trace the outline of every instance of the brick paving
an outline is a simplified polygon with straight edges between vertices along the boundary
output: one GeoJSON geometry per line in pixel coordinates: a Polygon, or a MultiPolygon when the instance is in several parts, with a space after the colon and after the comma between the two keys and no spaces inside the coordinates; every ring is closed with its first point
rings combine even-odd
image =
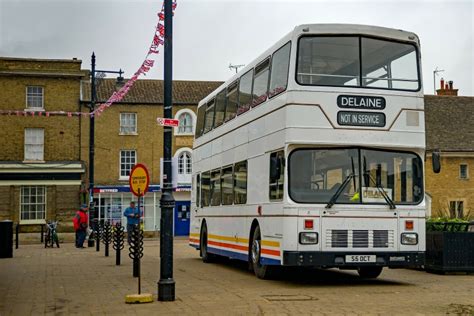
{"type": "MultiPolygon", "coordinates": [[[[133,278],[131,260],[122,253],[122,266],[115,266],[114,252],[110,257],[104,257],[104,246],[98,254],[94,248],[76,249],[72,243],[62,244],[60,249],[45,249],[40,245],[21,245],[12,259],[0,259],[0,315],[95,315],[99,314],[116,315],[166,315],[170,314],[191,315],[233,315],[348,314],[459,314],[474,315],[474,275],[436,275],[414,270],[385,270],[377,280],[362,280],[353,271],[325,270],[284,270],[272,281],[259,280],[246,270],[246,265],[236,261],[221,260],[217,263],[205,264],[200,261],[197,251],[189,247],[185,239],[176,239],[175,244],[175,258],[176,302],[157,302],[141,305],[126,305],[123,297],[137,292],[137,280],[133,278]]],[[[148,239],[145,243],[145,255],[142,262],[142,291],[156,294],[159,275],[159,241],[148,239]]]]}

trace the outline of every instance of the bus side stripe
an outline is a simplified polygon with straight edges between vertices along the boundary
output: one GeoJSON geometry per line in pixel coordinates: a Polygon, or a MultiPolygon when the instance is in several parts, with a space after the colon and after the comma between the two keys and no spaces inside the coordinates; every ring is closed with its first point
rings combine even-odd
{"type": "Polygon", "coordinates": [[[222,247],[235,249],[239,250],[248,251],[248,247],[247,246],[235,245],[226,243],[218,242],[210,240],[208,240],[208,244],[211,245],[218,246],[222,247]]]}

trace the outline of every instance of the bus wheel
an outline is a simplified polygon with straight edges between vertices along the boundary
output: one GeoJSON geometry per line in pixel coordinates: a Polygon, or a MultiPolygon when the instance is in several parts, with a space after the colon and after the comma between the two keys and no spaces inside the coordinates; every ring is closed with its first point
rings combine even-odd
{"type": "Polygon", "coordinates": [[[201,229],[200,242],[200,253],[202,260],[204,263],[208,263],[212,262],[215,257],[214,255],[208,252],[208,244],[207,246],[208,239],[207,226],[205,222],[204,222],[201,229]]]}
{"type": "Polygon", "coordinates": [[[270,276],[272,271],[272,267],[267,266],[260,263],[261,255],[261,235],[259,226],[257,226],[254,232],[252,240],[250,255],[251,264],[254,272],[257,277],[261,279],[268,279],[270,276]]]}
{"type": "Polygon", "coordinates": [[[383,269],[383,267],[358,267],[358,273],[361,278],[365,278],[372,279],[377,278],[381,273],[383,269]]]}

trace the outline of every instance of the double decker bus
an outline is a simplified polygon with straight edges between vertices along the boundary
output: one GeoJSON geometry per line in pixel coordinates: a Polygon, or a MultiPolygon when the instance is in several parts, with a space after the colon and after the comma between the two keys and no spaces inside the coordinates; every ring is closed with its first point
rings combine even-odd
{"type": "Polygon", "coordinates": [[[300,25],[200,102],[193,151],[193,188],[192,193],[190,245],[198,249],[204,262],[209,262],[218,255],[247,261],[258,278],[267,278],[277,266],[305,266],[327,268],[354,269],[364,278],[377,278],[384,267],[398,268],[423,264],[425,247],[425,206],[424,181],[425,128],[419,39],[415,33],[374,26],[335,24],[300,25]]]}

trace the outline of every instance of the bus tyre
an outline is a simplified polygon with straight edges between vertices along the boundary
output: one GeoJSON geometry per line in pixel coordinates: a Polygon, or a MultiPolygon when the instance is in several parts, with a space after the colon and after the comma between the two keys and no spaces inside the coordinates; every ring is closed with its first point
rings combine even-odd
{"type": "Polygon", "coordinates": [[[253,270],[256,276],[261,279],[266,279],[270,278],[272,271],[272,267],[265,265],[260,264],[261,252],[261,235],[259,226],[257,226],[255,230],[253,235],[250,253],[250,259],[253,270]]]}
{"type": "Polygon", "coordinates": [[[203,223],[203,225],[201,229],[200,242],[200,255],[204,263],[209,263],[214,261],[212,260],[216,258],[214,255],[208,252],[208,244],[207,246],[208,238],[207,227],[206,223],[203,223]]]}
{"type": "Polygon", "coordinates": [[[358,267],[358,273],[361,278],[373,279],[378,277],[381,273],[383,269],[383,267],[358,267]]]}

